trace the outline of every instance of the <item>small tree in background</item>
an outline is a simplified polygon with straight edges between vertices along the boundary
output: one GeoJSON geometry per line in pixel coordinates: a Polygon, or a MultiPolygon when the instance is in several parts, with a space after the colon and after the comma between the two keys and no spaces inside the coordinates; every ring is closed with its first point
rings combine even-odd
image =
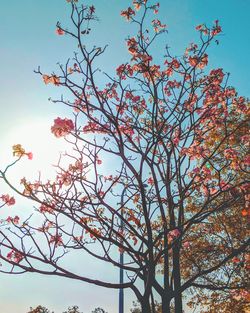
{"type": "Polygon", "coordinates": [[[69,307],[67,311],[63,312],[64,313],[83,313],[79,311],[79,307],[77,306],[72,306],[74,307],[69,307]]]}
{"type": "Polygon", "coordinates": [[[107,312],[103,309],[99,307],[95,309],[91,312],[94,313],[109,313],[107,312]]]}
{"type": "MultiPolygon", "coordinates": [[[[68,35],[75,40],[78,51],[65,65],[60,65],[58,73],[46,74],[37,69],[45,84],[52,84],[67,91],[67,95],[56,101],[71,108],[75,118],[56,118],[50,131],[57,137],[65,137],[67,143],[74,151],[65,155],[58,164],[55,180],[30,182],[22,178],[23,191],[17,190],[7,178],[8,169],[25,156],[32,157],[21,145],[14,145],[13,154],[18,159],[0,172],[1,178],[16,192],[33,201],[37,208],[35,214],[40,215],[40,224],[35,223],[33,216],[21,222],[18,216],[5,218],[1,226],[1,257],[3,264],[1,271],[9,273],[34,272],[70,278],[108,288],[131,288],[138,300],[144,313],[156,312],[155,298],[160,299],[162,312],[183,313],[183,301],[194,307],[198,304],[203,304],[203,312],[227,312],[228,308],[243,303],[243,311],[248,295],[245,274],[249,267],[248,240],[246,232],[249,209],[249,158],[247,154],[249,136],[246,132],[249,120],[249,108],[247,99],[238,95],[235,89],[228,85],[228,75],[220,68],[206,70],[209,62],[207,49],[217,39],[222,30],[217,20],[210,28],[204,24],[196,26],[200,39],[199,43],[192,43],[181,57],[174,56],[169,49],[158,51],[157,40],[166,34],[166,25],[156,18],[160,4],[153,4],[146,0],[133,1],[133,6],[121,12],[122,17],[133,24],[137,32],[126,40],[129,56],[128,61],[118,66],[115,73],[101,75],[95,61],[104,54],[106,48],[88,47],[86,43],[93,21],[97,20],[94,6],[82,4],[68,0],[71,10],[72,29],[65,28],[58,22],[56,33],[61,36],[68,35]],[[87,254],[103,262],[103,266],[113,265],[124,270],[127,275],[124,283],[94,279],[86,276],[83,269],[81,273],[70,270],[63,261],[66,254],[87,254]],[[117,261],[119,253],[123,253],[125,260],[123,265],[117,261]]],[[[8,195],[2,195],[3,205],[12,205],[16,201],[8,195]]]]}
{"type": "Polygon", "coordinates": [[[40,305],[35,308],[33,309],[31,306],[29,312],[26,313],[53,313],[55,312],[51,312],[45,307],[43,307],[40,305]]]}
{"type": "MultiPolygon", "coordinates": [[[[50,312],[47,308],[40,305],[34,309],[31,307],[29,312],[27,313],[50,313],[50,312]]],[[[64,313],[81,313],[78,306],[72,306],[74,307],[69,307],[68,310],[63,312],[64,313]]],[[[108,313],[103,309],[99,307],[93,310],[92,313],[108,313]]],[[[51,313],[55,313],[53,312],[51,312],[51,313]]]]}

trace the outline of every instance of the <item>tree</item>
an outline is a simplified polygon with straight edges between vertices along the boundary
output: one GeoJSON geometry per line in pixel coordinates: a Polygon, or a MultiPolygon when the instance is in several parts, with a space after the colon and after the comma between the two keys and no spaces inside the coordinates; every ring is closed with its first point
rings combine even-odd
{"type": "MultiPolygon", "coordinates": [[[[191,306],[197,305],[197,299],[190,299],[194,293],[206,311],[207,304],[224,297],[231,303],[246,301],[247,295],[245,273],[249,267],[249,242],[246,231],[249,212],[249,157],[247,153],[249,138],[246,130],[249,119],[249,105],[247,99],[237,95],[236,90],[228,85],[228,75],[220,68],[208,70],[208,49],[222,31],[218,21],[212,26],[200,25],[196,27],[200,41],[189,46],[182,57],[174,56],[167,46],[161,55],[153,55],[158,49],[158,39],[166,34],[166,25],[154,17],[150,24],[147,19],[159,11],[159,3],[153,5],[146,0],[133,1],[133,6],[121,12],[121,16],[134,25],[138,32],[126,40],[130,60],[116,68],[116,74],[100,74],[96,59],[104,54],[106,47],[88,47],[86,41],[96,17],[94,6],[67,0],[71,6],[72,29],[65,28],[58,22],[56,32],[60,36],[68,35],[75,40],[78,52],[64,65],[59,65],[59,73],[44,74],[39,67],[36,72],[40,74],[45,84],[52,84],[68,93],[65,97],[52,101],[61,103],[72,109],[74,118],[56,118],[50,131],[57,137],[65,137],[67,144],[74,149],[59,160],[55,180],[44,182],[39,179],[33,183],[22,178],[23,190],[19,191],[8,179],[8,169],[25,156],[32,157],[21,145],[13,146],[13,155],[18,158],[0,173],[2,179],[16,192],[33,201],[37,208],[35,213],[41,216],[42,224],[36,225],[34,215],[22,222],[18,217],[7,217],[1,224],[1,257],[3,264],[1,271],[14,274],[20,272],[35,272],[66,277],[108,288],[132,289],[141,306],[143,313],[156,312],[155,298],[160,299],[162,312],[170,313],[173,307],[175,313],[183,312],[184,295],[191,306]],[[69,270],[63,263],[64,255],[76,252],[80,254],[86,253],[99,260],[106,266],[113,265],[124,270],[127,277],[124,283],[97,280],[69,270]],[[117,261],[119,252],[124,255],[125,261],[122,265],[117,261]],[[213,298],[208,302],[210,291],[213,298]],[[106,166],[112,159],[112,166],[106,166]]],[[[3,205],[13,205],[16,199],[8,195],[2,195],[3,205]]]]}
{"type": "MultiPolygon", "coordinates": [[[[29,312],[27,313],[50,313],[50,312],[46,307],[42,307],[41,304],[34,309],[31,307],[29,312]]],[[[62,313],[81,313],[78,306],[74,306],[72,307],[68,307],[68,310],[62,313]]],[[[108,313],[105,310],[99,307],[92,311],[92,313],[108,313]]],[[[51,313],[53,313],[52,311],[51,313]]]]}
{"type": "Polygon", "coordinates": [[[41,305],[37,306],[37,307],[33,309],[31,306],[30,309],[28,313],[50,313],[50,311],[45,307],[43,307],[41,305]]]}
{"type": "Polygon", "coordinates": [[[105,310],[99,307],[98,308],[94,309],[95,310],[91,312],[93,313],[107,313],[105,310]]]}
{"type": "MultiPolygon", "coordinates": [[[[162,312],[162,308],[161,304],[159,304],[156,300],[153,306],[151,302],[151,310],[156,313],[160,313],[162,312]]],[[[141,307],[139,303],[134,301],[133,304],[133,308],[130,309],[130,312],[133,313],[141,313],[142,311],[141,307]]]]}
{"type": "Polygon", "coordinates": [[[63,312],[64,313],[82,313],[79,311],[79,307],[77,306],[72,306],[74,307],[69,307],[67,311],[63,312]]]}

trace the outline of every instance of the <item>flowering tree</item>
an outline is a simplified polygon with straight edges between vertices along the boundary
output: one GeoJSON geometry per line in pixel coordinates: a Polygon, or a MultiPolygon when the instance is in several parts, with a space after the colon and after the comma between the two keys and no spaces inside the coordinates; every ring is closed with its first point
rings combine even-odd
{"type": "MultiPolygon", "coordinates": [[[[32,307],[31,307],[28,313],[49,313],[51,312],[47,309],[47,308],[40,305],[33,309],[32,307]]],[[[68,310],[63,312],[64,313],[82,313],[79,310],[78,306],[72,306],[74,307],[69,307],[68,310]]],[[[55,312],[52,312],[50,313],[54,313],[55,312]]],[[[96,312],[94,311],[93,311],[91,312],[96,312]]],[[[104,310],[103,313],[105,313],[104,310]]],[[[102,310],[101,308],[100,310],[102,310]]]]}
{"type": "MultiPolygon", "coordinates": [[[[246,235],[247,217],[249,213],[249,185],[247,177],[249,167],[247,123],[250,119],[247,99],[237,95],[236,90],[228,85],[228,75],[220,68],[206,70],[208,63],[208,48],[213,42],[217,42],[222,29],[217,20],[212,27],[201,25],[196,27],[200,39],[198,44],[192,43],[181,57],[173,56],[168,48],[162,52],[162,57],[153,54],[157,46],[157,39],[166,33],[166,25],[156,18],[160,5],[144,0],[133,1],[133,6],[121,12],[121,16],[134,25],[137,33],[126,40],[129,56],[128,62],[118,66],[114,75],[102,75],[103,87],[96,61],[106,48],[86,47],[87,36],[91,31],[92,24],[96,19],[94,6],[82,5],[72,0],[67,0],[71,6],[72,29],[65,28],[58,22],[56,32],[60,36],[68,35],[76,41],[78,52],[64,65],[59,65],[59,73],[44,74],[39,68],[37,72],[46,84],[52,84],[72,95],[55,101],[72,108],[74,118],[56,118],[50,131],[57,137],[64,137],[73,150],[59,160],[55,180],[30,182],[22,178],[23,191],[17,190],[8,179],[8,169],[24,157],[32,158],[32,154],[25,152],[21,145],[14,146],[13,151],[16,161],[0,172],[1,177],[13,190],[34,202],[37,208],[34,215],[24,221],[20,221],[19,217],[9,217],[2,221],[0,232],[1,243],[0,257],[3,263],[0,271],[9,273],[31,272],[66,277],[108,288],[131,288],[145,313],[155,312],[155,299],[160,299],[162,313],[182,313],[184,295],[188,296],[187,302],[192,306],[202,303],[204,312],[228,312],[226,305],[216,309],[215,299],[244,307],[247,297],[245,273],[249,267],[248,240],[246,235]],[[113,265],[126,271],[126,281],[122,283],[94,279],[86,276],[83,269],[81,273],[72,271],[63,261],[66,255],[86,253],[103,262],[104,266],[113,265]],[[124,264],[117,261],[120,252],[124,257],[124,264]],[[33,217],[40,215],[39,223],[33,217]]],[[[13,205],[16,200],[8,195],[2,195],[2,205],[13,205]]]]}

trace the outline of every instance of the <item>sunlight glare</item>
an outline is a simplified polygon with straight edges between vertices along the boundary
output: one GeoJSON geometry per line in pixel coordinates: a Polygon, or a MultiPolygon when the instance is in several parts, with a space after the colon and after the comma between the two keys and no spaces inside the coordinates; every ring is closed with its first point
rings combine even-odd
{"type": "Polygon", "coordinates": [[[0,160],[0,168],[2,170],[17,158],[13,156],[12,149],[12,145],[21,144],[25,151],[33,153],[33,159],[30,160],[25,156],[9,170],[9,174],[14,181],[19,182],[21,178],[25,177],[30,180],[34,180],[38,178],[39,172],[43,173],[41,177],[43,181],[55,177],[55,166],[59,159],[60,153],[64,153],[68,145],[63,138],[58,139],[54,137],[50,130],[52,124],[52,120],[44,120],[40,119],[35,121],[27,121],[24,125],[19,125],[9,131],[2,140],[0,144],[1,151],[0,160]]]}

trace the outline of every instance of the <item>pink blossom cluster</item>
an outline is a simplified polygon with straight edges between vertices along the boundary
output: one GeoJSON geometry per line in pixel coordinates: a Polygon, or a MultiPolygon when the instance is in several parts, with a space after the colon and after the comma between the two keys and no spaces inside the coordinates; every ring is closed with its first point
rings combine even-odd
{"type": "Polygon", "coordinates": [[[53,243],[54,243],[56,247],[63,245],[62,235],[60,234],[55,234],[57,235],[53,235],[50,237],[50,241],[48,242],[53,243]]]}
{"type": "Polygon", "coordinates": [[[18,263],[23,259],[23,255],[20,252],[12,250],[7,254],[7,259],[16,263],[18,263]]]}
{"type": "Polygon", "coordinates": [[[14,218],[10,216],[8,216],[6,220],[6,222],[15,224],[15,225],[19,224],[19,220],[20,220],[19,216],[15,216],[14,218]]]}
{"type": "Polygon", "coordinates": [[[51,128],[51,131],[57,138],[66,136],[67,135],[72,131],[74,130],[74,124],[72,120],[70,119],[64,118],[66,119],[62,119],[59,117],[54,120],[54,124],[51,128]]]}
{"type": "Polygon", "coordinates": [[[171,242],[176,239],[176,238],[180,236],[180,232],[177,228],[175,229],[174,229],[170,231],[169,230],[168,237],[168,241],[171,242]]]}
{"type": "Polygon", "coordinates": [[[0,197],[0,198],[6,205],[10,206],[15,204],[15,200],[14,197],[11,197],[7,194],[3,195],[0,197]]]}

